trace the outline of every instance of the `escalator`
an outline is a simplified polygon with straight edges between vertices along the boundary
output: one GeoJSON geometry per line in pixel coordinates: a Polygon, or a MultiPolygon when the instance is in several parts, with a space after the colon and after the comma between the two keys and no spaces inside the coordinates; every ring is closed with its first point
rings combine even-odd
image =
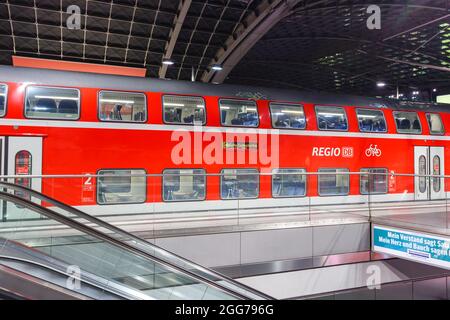
{"type": "Polygon", "coordinates": [[[135,300],[158,299],[187,299],[192,300],[209,299],[273,299],[267,295],[207,268],[185,259],[83,212],[37,192],[24,187],[0,181],[0,200],[5,208],[17,211],[13,214],[21,219],[0,222],[0,293],[26,299],[43,299],[47,298],[66,299],[130,299],[135,300]]]}

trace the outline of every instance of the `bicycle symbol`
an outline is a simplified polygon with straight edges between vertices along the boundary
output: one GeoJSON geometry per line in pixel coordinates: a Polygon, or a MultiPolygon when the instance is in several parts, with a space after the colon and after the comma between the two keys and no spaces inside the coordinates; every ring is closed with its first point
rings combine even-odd
{"type": "Polygon", "coordinates": [[[380,157],[382,153],[382,151],[376,147],[378,146],[376,145],[374,145],[373,147],[372,143],[368,149],[366,149],[365,154],[367,157],[371,157],[373,156],[380,157]]]}

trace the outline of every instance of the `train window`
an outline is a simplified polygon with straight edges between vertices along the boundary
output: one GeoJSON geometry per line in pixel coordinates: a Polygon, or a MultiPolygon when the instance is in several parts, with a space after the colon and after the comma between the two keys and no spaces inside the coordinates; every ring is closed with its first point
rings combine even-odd
{"type": "Polygon", "coordinates": [[[134,169],[121,169],[119,170],[110,169],[106,170],[100,170],[98,173],[99,176],[97,182],[97,202],[100,204],[111,204],[134,203],[143,203],[146,199],[146,179],[144,170],[134,169]]]}
{"type": "Polygon", "coordinates": [[[304,114],[303,106],[299,105],[285,104],[275,103],[271,103],[270,107],[272,122],[272,126],[275,128],[305,129],[306,125],[305,112],[304,114]]]}
{"type": "Polygon", "coordinates": [[[369,174],[362,174],[360,177],[360,194],[382,194],[387,193],[387,169],[381,168],[366,168],[361,170],[361,172],[366,172],[369,174]]]}
{"type": "MultiPolygon", "coordinates": [[[[25,176],[20,178],[15,178],[14,183],[17,185],[29,188],[31,188],[31,182],[32,184],[31,178],[25,177],[32,174],[32,156],[30,152],[26,150],[22,150],[17,152],[15,156],[15,174],[19,176],[25,176]]],[[[15,190],[14,194],[22,198],[29,200],[31,199],[31,196],[26,194],[21,191],[15,190]]]]}
{"type": "Polygon", "coordinates": [[[430,134],[440,135],[444,134],[444,127],[441,118],[439,114],[431,113],[427,113],[426,115],[427,121],[429,126],[430,134]]]}
{"type": "Polygon", "coordinates": [[[80,93],[78,89],[58,88],[30,86],[26,89],[25,117],[30,118],[53,119],[76,120],[79,118],[80,108],[80,93]]]}
{"type": "Polygon", "coordinates": [[[275,169],[271,172],[273,173],[272,180],[272,195],[274,198],[283,197],[300,197],[305,196],[306,192],[306,175],[302,174],[306,172],[305,169],[275,169]]]}
{"type": "Polygon", "coordinates": [[[356,109],[357,116],[358,120],[359,128],[361,132],[387,132],[387,128],[385,118],[383,113],[381,110],[365,109],[356,109]]]}
{"type": "Polygon", "coordinates": [[[419,134],[422,132],[421,125],[418,115],[416,112],[402,112],[394,111],[393,113],[396,124],[398,134],[399,133],[406,133],[419,134]]]}
{"type": "Polygon", "coordinates": [[[259,194],[259,180],[258,171],[255,169],[224,169],[220,172],[222,173],[221,180],[221,199],[238,199],[253,198],[257,198],[259,194]]]}
{"type": "Polygon", "coordinates": [[[7,98],[7,85],[3,84],[0,84],[0,117],[4,116],[6,112],[7,98]]]}
{"type": "Polygon", "coordinates": [[[122,92],[112,91],[100,91],[99,96],[99,118],[101,121],[134,122],[146,122],[147,118],[146,96],[141,93],[122,92]]]}
{"type": "Polygon", "coordinates": [[[316,106],[316,113],[318,124],[318,129],[322,130],[348,131],[348,124],[346,115],[345,110],[341,107],[316,106]]]}
{"type": "Polygon", "coordinates": [[[221,118],[221,124],[227,126],[235,126],[254,127],[258,127],[259,123],[259,117],[256,102],[248,100],[231,100],[223,99],[219,101],[221,118]]]}
{"type": "Polygon", "coordinates": [[[323,174],[319,175],[318,180],[319,182],[318,187],[318,191],[320,196],[345,195],[349,194],[349,175],[344,173],[349,173],[348,169],[331,169],[328,168],[324,169],[319,169],[318,172],[321,173],[330,173],[328,174],[323,174]]]}
{"type": "Polygon", "coordinates": [[[187,124],[191,125],[196,124],[202,125],[206,123],[206,119],[205,104],[204,99],[200,97],[182,96],[163,96],[164,119],[164,123],[187,124]]]}
{"type": "Polygon", "coordinates": [[[168,169],[163,171],[163,201],[196,201],[205,199],[206,191],[206,179],[205,170],[201,169],[168,169]]]}

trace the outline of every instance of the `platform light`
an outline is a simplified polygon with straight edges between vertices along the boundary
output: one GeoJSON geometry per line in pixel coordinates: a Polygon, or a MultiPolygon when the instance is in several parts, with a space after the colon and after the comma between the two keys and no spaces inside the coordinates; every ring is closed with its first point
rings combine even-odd
{"type": "Polygon", "coordinates": [[[73,100],[77,101],[80,99],[77,97],[72,97],[54,96],[48,96],[38,95],[34,97],[37,99],[45,99],[62,100],[73,100]]]}
{"type": "Polygon", "coordinates": [[[162,63],[165,65],[173,65],[176,63],[172,60],[168,59],[163,59],[162,63]]]}
{"type": "Polygon", "coordinates": [[[223,69],[223,67],[219,64],[215,64],[212,66],[212,70],[217,71],[222,71],[223,69]]]}
{"type": "Polygon", "coordinates": [[[435,88],[434,87],[432,91],[434,92],[437,92],[437,89],[435,88]]]}
{"type": "Polygon", "coordinates": [[[380,87],[381,88],[386,86],[386,83],[384,82],[379,81],[378,83],[377,81],[377,87],[380,87]]]}

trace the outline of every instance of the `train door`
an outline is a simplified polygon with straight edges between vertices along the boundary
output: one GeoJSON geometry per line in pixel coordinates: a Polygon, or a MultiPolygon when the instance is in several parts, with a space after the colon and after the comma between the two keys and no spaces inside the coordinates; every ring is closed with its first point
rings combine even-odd
{"type": "Polygon", "coordinates": [[[444,182],[444,178],[423,177],[419,175],[444,175],[444,147],[434,147],[416,146],[414,150],[414,158],[415,174],[420,176],[414,177],[415,200],[432,200],[445,198],[444,182]]]}
{"type": "MultiPolygon", "coordinates": [[[[25,177],[29,175],[42,175],[42,137],[6,137],[4,139],[5,145],[4,150],[7,155],[2,157],[5,163],[3,170],[7,176],[21,176],[7,181],[30,188],[41,192],[42,183],[41,179],[36,178],[32,179],[25,177]]],[[[24,209],[8,203],[7,205],[2,205],[3,210],[2,215],[3,220],[15,220],[23,218],[25,213],[24,209]]],[[[22,197],[26,197],[27,196],[19,192],[15,192],[15,194],[22,197]]]]}

